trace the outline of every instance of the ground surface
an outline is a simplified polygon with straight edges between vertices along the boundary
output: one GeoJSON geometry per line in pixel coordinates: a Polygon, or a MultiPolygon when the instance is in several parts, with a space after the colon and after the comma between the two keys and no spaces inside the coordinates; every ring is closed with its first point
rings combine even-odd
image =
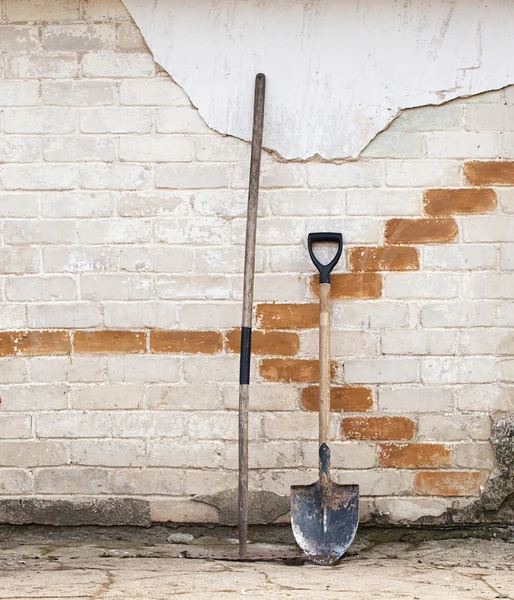
{"type": "MultiPolygon", "coordinates": [[[[232,599],[239,597],[276,599],[295,598],[303,600],[338,600],[347,598],[352,600],[419,599],[464,600],[506,598],[514,599],[514,543],[473,539],[451,539],[411,543],[396,542],[373,545],[366,541],[358,541],[352,548],[352,553],[334,567],[319,567],[309,564],[238,563],[188,559],[179,557],[187,546],[173,542],[105,539],[93,541],[84,534],[61,540],[49,536],[45,544],[40,537],[5,535],[0,531],[0,598],[4,600],[43,598],[49,600],[87,598],[93,600],[100,599],[163,600],[178,596],[184,600],[232,599]]],[[[184,541],[179,534],[172,534],[172,540],[184,541]]]]}

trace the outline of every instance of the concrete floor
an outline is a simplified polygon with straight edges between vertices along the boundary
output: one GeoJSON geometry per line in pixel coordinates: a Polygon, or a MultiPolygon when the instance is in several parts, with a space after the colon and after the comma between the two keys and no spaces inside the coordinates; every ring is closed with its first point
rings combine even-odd
{"type": "MultiPolygon", "coordinates": [[[[309,564],[292,564],[219,562],[181,558],[181,553],[188,547],[182,543],[110,539],[92,541],[84,532],[60,541],[55,535],[48,538],[5,535],[0,530],[0,599],[14,600],[43,598],[48,600],[95,599],[167,600],[177,595],[183,600],[233,599],[239,597],[275,599],[328,600],[374,600],[397,599],[420,600],[463,600],[508,598],[514,600],[514,543],[473,539],[451,539],[411,543],[393,542],[374,545],[366,541],[356,541],[349,555],[335,567],[319,567],[309,564]]],[[[172,534],[172,540],[184,541],[180,536],[172,534]]]]}

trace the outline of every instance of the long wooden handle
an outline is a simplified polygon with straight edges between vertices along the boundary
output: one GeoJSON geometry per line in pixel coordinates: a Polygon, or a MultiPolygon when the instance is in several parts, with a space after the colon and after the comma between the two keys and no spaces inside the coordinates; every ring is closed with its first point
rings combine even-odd
{"type": "Polygon", "coordinates": [[[263,132],[265,89],[265,78],[264,74],[257,74],[255,81],[253,128],[251,150],[246,236],[241,340],[240,361],[239,411],[239,429],[238,434],[239,456],[238,513],[239,554],[242,559],[246,555],[248,531],[248,430],[249,408],[249,391],[252,319],[256,238],[256,230],[263,132]]]}
{"type": "Polygon", "coordinates": [[[320,317],[319,340],[320,377],[319,394],[319,443],[320,447],[324,442],[329,448],[330,444],[330,385],[331,381],[330,366],[330,283],[320,283],[320,317]]]}

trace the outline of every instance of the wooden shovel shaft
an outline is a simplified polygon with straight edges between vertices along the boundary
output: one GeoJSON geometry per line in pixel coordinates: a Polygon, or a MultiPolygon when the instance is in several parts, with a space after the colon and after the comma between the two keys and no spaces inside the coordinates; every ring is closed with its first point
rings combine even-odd
{"type": "Polygon", "coordinates": [[[319,340],[320,378],[319,393],[319,445],[325,444],[330,447],[330,373],[330,283],[322,283],[320,286],[320,317],[319,340]]]}
{"type": "Polygon", "coordinates": [[[254,111],[250,166],[250,171],[247,218],[245,255],[241,343],[240,360],[239,413],[239,430],[238,434],[239,450],[238,514],[239,553],[240,557],[245,557],[247,550],[248,526],[248,430],[249,408],[249,380],[251,349],[251,336],[253,300],[257,216],[263,131],[265,88],[265,78],[264,74],[257,74],[255,82],[254,111]]]}

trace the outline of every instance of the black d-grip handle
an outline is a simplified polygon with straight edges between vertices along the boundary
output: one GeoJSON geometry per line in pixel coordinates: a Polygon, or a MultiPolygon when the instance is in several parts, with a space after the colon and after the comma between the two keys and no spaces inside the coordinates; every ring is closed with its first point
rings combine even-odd
{"type": "Polygon", "coordinates": [[[320,283],[330,283],[330,273],[339,261],[343,247],[343,239],[341,233],[329,232],[308,233],[308,248],[310,256],[314,264],[317,268],[320,274],[320,283]],[[333,259],[326,265],[321,264],[315,256],[313,250],[313,244],[317,242],[321,243],[326,242],[338,242],[338,249],[333,259]]]}

